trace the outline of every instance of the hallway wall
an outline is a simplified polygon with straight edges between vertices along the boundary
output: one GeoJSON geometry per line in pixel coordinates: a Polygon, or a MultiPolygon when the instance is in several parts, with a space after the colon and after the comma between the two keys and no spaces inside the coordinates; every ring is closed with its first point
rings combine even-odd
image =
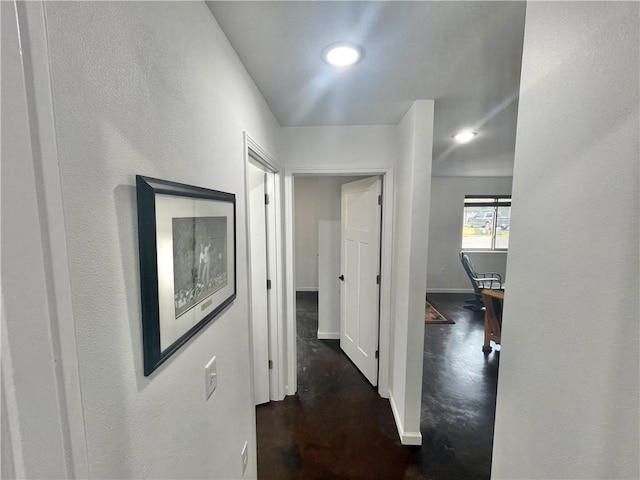
{"type": "Polygon", "coordinates": [[[292,167],[337,168],[346,169],[350,168],[373,167],[388,168],[394,166],[398,152],[397,125],[373,125],[369,126],[337,126],[315,127],[282,127],[281,156],[282,167],[292,167]]]}
{"type": "Polygon", "coordinates": [[[494,479],[537,478],[640,479],[640,435],[638,421],[640,414],[640,304],[640,270],[639,71],[639,3],[633,2],[527,2],[513,189],[513,224],[507,272],[509,280],[505,298],[492,473],[494,479]],[[548,213],[545,229],[530,220],[548,213]]]}
{"type": "Polygon", "coordinates": [[[382,267],[383,277],[387,271],[392,279],[386,292],[383,279],[382,298],[390,298],[391,304],[387,311],[382,308],[380,337],[381,379],[389,378],[389,384],[380,383],[381,395],[397,396],[397,402],[392,401],[396,421],[403,444],[418,444],[422,441],[419,429],[422,361],[424,294],[426,284],[428,224],[429,199],[432,151],[433,101],[417,101],[406,116],[409,120],[400,125],[331,127],[282,127],[282,165],[291,168],[359,169],[376,168],[393,169],[394,181],[394,199],[387,198],[386,208],[393,209],[387,216],[387,235],[392,234],[393,259],[382,267]],[[383,358],[386,351],[391,358],[383,358]]]}
{"type": "Polygon", "coordinates": [[[392,354],[392,379],[390,387],[390,400],[400,435],[404,444],[420,445],[422,441],[420,430],[424,344],[424,308],[426,286],[430,196],[434,110],[434,100],[416,101],[398,126],[401,146],[397,162],[397,171],[394,228],[394,242],[392,310],[394,317],[391,334],[392,354]]]}
{"type": "MultiPolygon", "coordinates": [[[[277,159],[280,127],[204,3],[85,2],[49,3],[45,5],[64,223],[53,228],[63,228],[67,241],[72,295],[89,474],[90,478],[241,478],[241,448],[248,439],[250,460],[246,478],[256,478],[255,412],[251,393],[244,204],[243,133],[244,129],[277,159]],[[143,375],[135,184],[135,173],[236,193],[237,207],[237,297],[234,303],[149,377],[143,375]],[[203,369],[213,354],[218,358],[218,386],[208,403],[204,397],[203,369]]],[[[3,168],[3,184],[16,174],[3,168]]],[[[32,315],[25,304],[16,319],[32,315]]]]}

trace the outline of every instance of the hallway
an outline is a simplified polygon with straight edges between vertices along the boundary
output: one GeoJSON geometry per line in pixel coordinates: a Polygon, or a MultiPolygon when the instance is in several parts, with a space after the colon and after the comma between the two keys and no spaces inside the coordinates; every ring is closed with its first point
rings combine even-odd
{"type": "Polygon", "coordinates": [[[401,447],[388,400],[382,399],[341,351],[338,340],[317,340],[317,293],[297,293],[298,377],[298,395],[257,407],[258,471],[260,480],[309,479],[489,479],[490,471],[499,353],[494,352],[485,357],[481,351],[483,330],[482,313],[462,309],[466,295],[435,294],[428,296],[441,310],[455,320],[456,325],[425,325],[424,380],[421,430],[423,437],[423,447],[401,447]]]}

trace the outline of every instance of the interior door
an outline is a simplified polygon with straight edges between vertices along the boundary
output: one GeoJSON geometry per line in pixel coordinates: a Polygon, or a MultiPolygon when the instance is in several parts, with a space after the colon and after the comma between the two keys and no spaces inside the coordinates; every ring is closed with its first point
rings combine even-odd
{"type": "Polygon", "coordinates": [[[256,405],[270,401],[269,378],[269,309],[267,293],[267,242],[265,196],[265,172],[251,163],[248,163],[249,215],[249,236],[251,291],[251,315],[253,354],[254,382],[254,400],[256,405]]]}
{"type": "Polygon", "coordinates": [[[341,258],[340,345],[342,349],[373,386],[377,386],[378,374],[379,296],[381,206],[379,201],[382,186],[380,177],[371,177],[342,185],[341,200],[341,258]]]}

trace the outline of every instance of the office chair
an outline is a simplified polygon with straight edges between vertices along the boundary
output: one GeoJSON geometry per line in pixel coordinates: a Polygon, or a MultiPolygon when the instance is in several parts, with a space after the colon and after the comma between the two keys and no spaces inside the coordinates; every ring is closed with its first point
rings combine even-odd
{"type": "Polygon", "coordinates": [[[460,252],[460,258],[462,265],[470,280],[473,286],[474,292],[474,298],[466,302],[470,305],[465,305],[465,308],[478,311],[484,309],[484,302],[481,293],[483,289],[494,290],[503,290],[502,278],[500,274],[495,272],[477,273],[471,260],[468,255],[463,252],[460,252]]]}

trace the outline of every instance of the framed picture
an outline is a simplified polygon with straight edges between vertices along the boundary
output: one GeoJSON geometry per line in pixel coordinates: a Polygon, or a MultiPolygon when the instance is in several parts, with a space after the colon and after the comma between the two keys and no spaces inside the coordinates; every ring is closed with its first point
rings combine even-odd
{"type": "Polygon", "coordinates": [[[232,194],[136,175],[143,336],[144,372],[146,377],[226,308],[236,298],[236,228],[235,195],[232,194]]]}

